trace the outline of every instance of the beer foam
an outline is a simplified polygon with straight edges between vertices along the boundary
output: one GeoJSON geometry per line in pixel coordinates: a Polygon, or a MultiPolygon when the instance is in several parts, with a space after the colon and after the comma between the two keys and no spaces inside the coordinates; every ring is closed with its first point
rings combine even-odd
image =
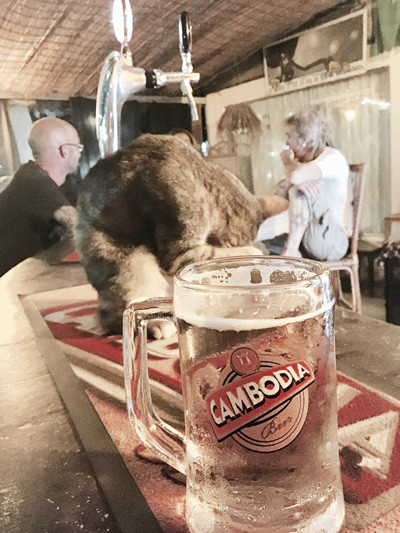
{"type": "Polygon", "coordinates": [[[213,329],[220,331],[240,331],[266,329],[276,327],[284,326],[288,324],[302,321],[322,315],[333,307],[335,301],[331,300],[320,308],[308,313],[302,314],[298,316],[281,318],[262,318],[258,319],[250,318],[232,318],[230,317],[212,316],[212,309],[208,315],[203,312],[196,313],[187,309],[189,305],[185,309],[181,308],[175,309],[175,313],[177,317],[194,326],[213,329]]]}
{"type": "MultiPolygon", "coordinates": [[[[248,287],[265,283],[269,285],[280,281],[284,281],[293,283],[294,281],[304,279],[305,269],[300,267],[295,267],[291,266],[277,268],[276,263],[268,264],[256,263],[249,267],[249,265],[237,266],[234,268],[223,268],[209,272],[191,272],[190,278],[192,283],[196,283],[215,286],[234,285],[238,287],[248,287]]],[[[310,276],[314,273],[307,272],[310,276]]]]}
{"type": "Polygon", "coordinates": [[[327,273],[306,262],[294,265],[292,261],[277,260],[265,258],[253,258],[251,262],[241,263],[240,258],[233,259],[225,264],[220,262],[212,270],[190,267],[176,280],[174,290],[174,303],[175,315],[193,325],[221,330],[231,330],[238,331],[278,327],[324,314],[327,310],[332,308],[334,302],[330,300],[329,279],[327,273]]]}

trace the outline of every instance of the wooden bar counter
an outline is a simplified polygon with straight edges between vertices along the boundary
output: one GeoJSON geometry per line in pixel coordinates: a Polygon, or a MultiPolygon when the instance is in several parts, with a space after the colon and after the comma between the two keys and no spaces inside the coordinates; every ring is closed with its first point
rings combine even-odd
{"type": "MultiPolygon", "coordinates": [[[[87,278],[80,263],[62,261],[73,249],[73,242],[64,242],[44,253],[19,264],[0,279],[0,458],[0,499],[1,503],[0,530],[7,532],[140,532],[148,533],[166,531],[151,509],[80,382],[63,352],[34,308],[34,297],[39,293],[60,289],[87,286],[87,278]]],[[[354,380],[383,393],[394,402],[400,400],[400,328],[336,307],[336,340],[338,370],[354,380]]],[[[387,495],[397,502],[390,507],[390,519],[400,531],[400,506],[399,483],[387,495]]],[[[385,525],[380,529],[361,529],[367,533],[397,531],[385,525]]]]}

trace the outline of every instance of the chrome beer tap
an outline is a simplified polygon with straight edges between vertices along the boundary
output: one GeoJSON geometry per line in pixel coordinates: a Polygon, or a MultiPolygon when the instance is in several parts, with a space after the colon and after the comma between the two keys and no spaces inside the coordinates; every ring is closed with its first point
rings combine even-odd
{"type": "MultiPolygon", "coordinates": [[[[179,41],[180,45],[179,47],[182,59],[182,72],[190,74],[193,70],[191,59],[192,39],[192,29],[187,12],[183,12],[180,14],[179,27],[179,41]]],[[[185,78],[181,83],[181,90],[183,95],[187,96],[191,110],[192,121],[197,121],[199,117],[196,104],[193,95],[192,87],[188,78],[185,78]]]]}
{"type": "Polygon", "coordinates": [[[149,71],[133,66],[132,55],[128,46],[131,32],[131,28],[127,22],[132,15],[129,0],[124,0],[123,11],[124,24],[123,29],[123,34],[120,38],[115,32],[121,43],[121,50],[110,53],[106,59],[101,72],[98,89],[96,107],[96,129],[101,157],[114,152],[120,148],[120,120],[123,103],[132,95],[146,88],[158,88],[170,83],[180,83],[182,92],[188,99],[193,120],[198,120],[197,108],[193,95],[191,83],[199,82],[200,73],[194,73],[191,61],[191,26],[187,12],[181,12],[179,19],[179,29],[180,51],[182,58],[182,72],[164,72],[158,69],[149,71]]]}

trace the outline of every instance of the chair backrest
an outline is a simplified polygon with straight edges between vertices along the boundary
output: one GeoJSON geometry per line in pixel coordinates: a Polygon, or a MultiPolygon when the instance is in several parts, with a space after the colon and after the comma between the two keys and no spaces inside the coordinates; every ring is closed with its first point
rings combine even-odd
{"type": "Polygon", "coordinates": [[[350,164],[350,175],[349,175],[351,195],[352,215],[352,232],[350,253],[353,255],[357,255],[362,206],[366,179],[366,175],[367,167],[365,163],[361,163],[359,164],[350,164]]]}

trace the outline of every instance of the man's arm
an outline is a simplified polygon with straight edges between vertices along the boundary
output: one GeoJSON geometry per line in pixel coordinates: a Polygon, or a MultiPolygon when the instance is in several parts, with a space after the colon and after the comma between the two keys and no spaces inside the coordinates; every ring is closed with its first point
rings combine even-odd
{"type": "Polygon", "coordinates": [[[64,205],[55,211],[53,215],[54,220],[58,223],[65,227],[65,231],[63,234],[63,238],[68,238],[73,236],[75,231],[78,219],[77,212],[73,206],[69,205],[64,205]]]}

